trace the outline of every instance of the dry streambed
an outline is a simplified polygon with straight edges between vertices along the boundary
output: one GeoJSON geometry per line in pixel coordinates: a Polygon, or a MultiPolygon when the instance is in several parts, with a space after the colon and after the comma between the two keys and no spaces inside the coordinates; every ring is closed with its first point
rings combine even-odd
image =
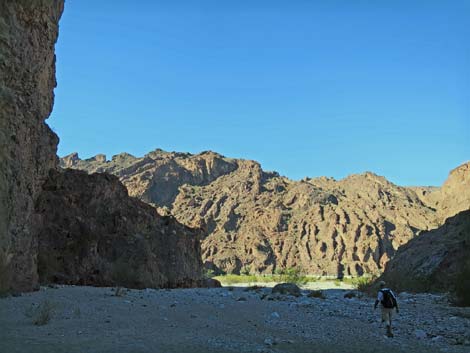
{"type": "Polygon", "coordinates": [[[121,296],[115,296],[115,290],[111,288],[60,286],[56,288],[42,288],[38,292],[0,299],[0,353],[65,352],[127,352],[131,353],[164,352],[399,352],[470,352],[470,310],[448,306],[445,297],[433,295],[410,295],[405,293],[400,296],[401,312],[395,321],[395,339],[385,338],[371,298],[345,298],[346,290],[333,289],[323,291],[326,299],[308,297],[308,290],[300,297],[272,295],[269,288],[254,290],[239,287],[233,288],[162,290],[128,290],[121,296]],[[53,315],[38,323],[36,319],[44,319],[41,309],[53,315]]]}

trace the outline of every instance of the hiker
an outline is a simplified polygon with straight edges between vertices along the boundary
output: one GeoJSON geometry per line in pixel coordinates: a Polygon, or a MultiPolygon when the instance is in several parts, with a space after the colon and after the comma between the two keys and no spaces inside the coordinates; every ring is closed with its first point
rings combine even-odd
{"type": "Polygon", "coordinates": [[[374,305],[374,309],[377,309],[378,304],[381,303],[381,321],[386,323],[386,333],[388,337],[393,337],[392,327],[392,323],[393,311],[396,307],[396,313],[400,313],[395,295],[391,289],[385,287],[386,283],[382,280],[379,285],[380,285],[380,289],[378,293],[377,298],[374,305]]]}

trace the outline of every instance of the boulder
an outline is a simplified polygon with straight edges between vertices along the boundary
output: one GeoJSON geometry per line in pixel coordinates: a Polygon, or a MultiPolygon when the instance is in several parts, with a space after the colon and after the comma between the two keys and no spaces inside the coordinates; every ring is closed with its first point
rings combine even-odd
{"type": "Polygon", "coordinates": [[[301,292],[299,287],[295,284],[293,283],[282,283],[275,285],[272,290],[272,294],[274,294],[289,295],[298,297],[301,296],[301,292]]]}

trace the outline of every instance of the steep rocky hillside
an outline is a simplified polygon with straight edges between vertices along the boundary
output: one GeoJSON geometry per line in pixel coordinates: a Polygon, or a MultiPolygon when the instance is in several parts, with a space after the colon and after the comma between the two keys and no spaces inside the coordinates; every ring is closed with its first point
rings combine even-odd
{"type": "Polygon", "coordinates": [[[158,287],[188,287],[198,285],[202,275],[202,267],[199,240],[199,230],[192,229],[179,224],[173,217],[160,217],[154,208],[136,199],[128,197],[127,190],[116,177],[108,174],[98,174],[88,175],[84,172],[72,170],[57,171],[52,170],[36,203],[37,217],[37,228],[39,243],[39,273],[41,282],[110,286],[116,283],[135,288],[158,287]]]}
{"type": "Polygon", "coordinates": [[[95,172],[109,172],[118,175],[131,194],[157,206],[161,212],[170,212],[184,224],[205,228],[202,252],[206,267],[225,272],[256,272],[269,273],[281,269],[295,267],[309,274],[328,275],[356,275],[381,272],[398,247],[406,243],[420,233],[437,227],[448,214],[470,206],[470,198],[462,192],[462,201],[456,206],[448,196],[454,192],[455,174],[463,189],[469,184],[465,164],[453,171],[443,188],[412,188],[400,187],[373,173],[353,175],[341,180],[323,177],[293,181],[272,172],[264,172],[257,162],[226,158],[210,151],[195,155],[157,150],[142,157],[135,157],[128,154],[115,155],[109,162],[103,154],[83,161],[75,153],[61,159],[61,166],[95,172]]]}
{"type": "Polygon", "coordinates": [[[33,1],[1,0],[0,5],[0,256],[6,264],[9,279],[17,290],[29,290],[37,286],[36,250],[38,241],[32,236],[32,216],[34,208],[34,200],[38,194],[50,168],[54,168],[57,164],[56,149],[58,138],[44,122],[51,112],[53,103],[53,89],[56,85],[54,45],[58,34],[58,22],[63,9],[63,1],[33,1]]]}
{"type": "MultiPolygon", "coordinates": [[[[470,209],[447,219],[441,227],[425,233],[407,243],[398,250],[395,256],[388,264],[382,278],[397,290],[430,291],[448,291],[454,289],[458,278],[464,269],[465,265],[470,263],[470,209]]],[[[469,281],[468,276],[464,280],[469,281]]]]}

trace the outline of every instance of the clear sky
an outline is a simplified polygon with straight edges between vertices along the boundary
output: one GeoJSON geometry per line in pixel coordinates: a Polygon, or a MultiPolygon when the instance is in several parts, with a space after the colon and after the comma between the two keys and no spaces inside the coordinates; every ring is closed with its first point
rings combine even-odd
{"type": "Polygon", "coordinates": [[[368,170],[384,176],[401,185],[441,185],[451,169],[470,159],[470,1],[395,0],[371,1],[258,0],[195,1],[67,0],[60,26],[60,34],[57,46],[57,86],[54,111],[48,122],[60,136],[59,156],[77,151],[83,159],[103,152],[109,157],[123,151],[139,156],[156,148],[194,153],[209,149],[231,157],[258,160],[266,170],[273,170],[294,179],[324,175],[338,178],[368,170]]]}

